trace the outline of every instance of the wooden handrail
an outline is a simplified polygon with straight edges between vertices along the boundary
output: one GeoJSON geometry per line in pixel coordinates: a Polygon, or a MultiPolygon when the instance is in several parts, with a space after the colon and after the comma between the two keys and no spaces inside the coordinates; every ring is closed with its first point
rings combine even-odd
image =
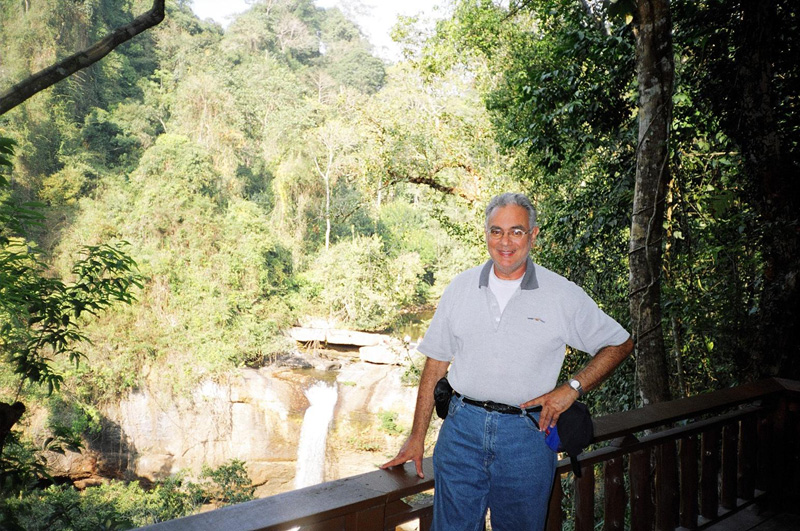
{"type": "MultiPolygon", "coordinates": [[[[614,440],[611,445],[581,455],[582,468],[588,472],[576,486],[576,514],[582,515],[576,522],[576,529],[593,529],[594,464],[603,463],[606,469],[607,508],[624,501],[622,457],[631,457],[631,488],[637,491],[637,500],[631,499],[632,518],[641,520],[651,518],[647,503],[641,505],[642,493],[647,491],[651,475],[645,472],[650,463],[650,452],[656,452],[657,474],[662,475],[688,463],[687,478],[692,478],[692,463],[698,456],[690,452],[702,434],[704,446],[722,444],[724,470],[708,469],[703,471],[705,481],[716,490],[718,472],[724,481],[722,506],[737,498],[732,491],[731,452],[736,440],[730,426],[749,426],[743,446],[751,445],[756,422],[777,410],[775,405],[783,398],[800,403],[800,382],[773,378],[740,386],[606,416],[595,419],[595,442],[614,440]],[[650,434],[644,433],[652,428],[669,426],[690,419],[699,420],[650,434]],[[676,442],[695,441],[681,451],[681,466],[676,461],[676,442]],[[715,434],[721,434],[723,443],[715,443],[715,434]]],[[[432,512],[430,499],[413,506],[402,499],[434,488],[432,458],[423,460],[424,480],[417,477],[412,463],[389,470],[379,470],[146,527],[150,531],[216,531],[222,529],[233,531],[287,530],[299,526],[316,531],[331,530],[378,531],[393,530],[396,525],[418,518],[423,521],[421,529],[428,529],[432,512]]],[[[563,458],[558,465],[558,473],[550,506],[551,514],[549,529],[560,529],[562,488],[559,477],[571,469],[569,460],[563,458]]],[[[659,479],[662,483],[654,487],[663,504],[676,503],[677,470],[659,479]]],[[[617,529],[623,515],[617,507],[608,517],[606,529],[617,529]]],[[[673,506],[656,516],[671,524],[678,510],[673,506]]],[[[702,502],[700,510],[712,511],[719,500],[715,496],[702,502]]],[[[697,521],[697,511],[690,507],[680,520],[697,521]]]]}
{"type": "MultiPolygon", "coordinates": [[[[380,518],[380,527],[373,528],[383,530],[383,520],[386,515],[385,507],[406,497],[433,488],[433,466],[431,457],[423,461],[424,479],[418,478],[412,462],[390,470],[378,470],[268,497],[221,508],[216,510],[145,527],[149,531],[218,531],[222,530],[275,531],[322,521],[353,518],[357,519],[362,514],[380,518]]],[[[358,529],[374,529],[361,525],[358,529]]]]}
{"type": "Polygon", "coordinates": [[[594,419],[594,442],[599,442],[665,425],[678,421],[714,413],[756,400],[774,397],[787,392],[800,393],[800,382],[775,378],[772,378],[745,384],[740,386],[697,395],[691,397],[649,405],[638,409],[615,413],[594,419]]]}

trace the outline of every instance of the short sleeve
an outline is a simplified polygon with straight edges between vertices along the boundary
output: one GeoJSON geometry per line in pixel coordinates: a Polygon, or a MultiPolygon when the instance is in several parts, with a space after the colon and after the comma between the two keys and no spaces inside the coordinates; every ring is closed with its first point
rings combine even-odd
{"type": "Polygon", "coordinates": [[[593,356],[604,347],[620,345],[629,339],[630,335],[618,322],[606,314],[582,289],[578,288],[575,296],[577,305],[575,309],[571,323],[567,330],[568,336],[566,341],[569,346],[587,353],[593,356]]]}
{"type": "Polygon", "coordinates": [[[417,349],[426,356],[439,361],[452,361],[455,354],[455,340],[451,331],[450,316],[452,312],[454,295],[454,288],[452,282],[445,290],[440,300],[431,322],[422,340],[417,349]]]}

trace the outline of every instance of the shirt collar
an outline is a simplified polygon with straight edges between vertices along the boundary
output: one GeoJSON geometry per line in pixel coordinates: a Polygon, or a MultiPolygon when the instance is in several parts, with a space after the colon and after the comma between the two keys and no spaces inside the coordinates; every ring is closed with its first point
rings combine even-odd
{"type": "MultiPolygon", "coordinates": [[[[529,255],[526,264],[526,271],[521,282],[520,287],[523,290],[531,290],[539,288],[538,282],[536,277],[535,266],[529,255]]],[[[493,265],[493,260],[489,259],[482,268],[479,279],[479,288],[488,287],[490,273],[493,265]]]]}

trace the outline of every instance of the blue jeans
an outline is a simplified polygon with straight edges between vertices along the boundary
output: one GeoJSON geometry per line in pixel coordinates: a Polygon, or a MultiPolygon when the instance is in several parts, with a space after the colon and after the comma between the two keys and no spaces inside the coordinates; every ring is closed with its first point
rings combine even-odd
{"type": "Polygon", "coordinates": [[[466,404],[458,397],[452,396],[448,415],[441,428],[433,456],[435,485],[432,531],[482,531],[488,506],[493,531],[532,531],[544,529],[549,498],[554,478],[557,456],[544,442],[544,433],[539,431],[528,417],[487,411],[480,407],[466,404]]]}

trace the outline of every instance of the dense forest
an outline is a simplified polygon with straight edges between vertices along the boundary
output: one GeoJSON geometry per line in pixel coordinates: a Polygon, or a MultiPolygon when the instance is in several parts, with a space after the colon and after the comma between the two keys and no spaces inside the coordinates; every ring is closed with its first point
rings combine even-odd
{"type": "MultiPolygon", "coordinates": [[[[433,305],[453,275],[483,260],[482,209],[491,195],[508,190],[527,192],[539,207],[542,230],[533,258],[579,284],[639,339],[655,336],[667,398],[687,396],[767,376],[800,377],[800,356],[789,333],[798,322],[799,230],[798,8],[790,2],[667,1],[669,77],[656,83],[669,99],[655,111],[665,122],[664,153],[650,211],[638,208],[644,149],[644,2],[453,0],[451,14],[428,33],[416,18],[401,18],[392,35],[403,47],[403,60],[391,65],[374,56],[360,29],[338,10],[317,8],[311,0],[259,0],[225,29],[193,16],[187,1],[167,2],[164,21],[120,46],[117,50],[0,116],[0,260],[3,264],[0,291],[1,402],[43,403],[71,422],[53,425],[49,445],[79,446],[82,435],[97,427],[97,407],[145,384],[178,395],[199,380],[236,369],[273,364],[293,348],[285,329],[314,318],[361,330],[390,331],[403,314],[433,305]],[[643,211],[658,272],[640,291],[632,244],[643,211]],[[656,325],[642,330],[638,293],[656,286],[656,325]],[[21,294],[27,290],[70,305],[55,317],[21,294]],[[41,343],[46,324],[58,319],[55,336],[41,343]]],[[[0,91],[92,43],[151,7],[147,0],[37,0],[0,3],[0,91]]],[[[33,441],[15,430],[1,449],[5,508],[44,511],[19,494],[40,485],[46,471],[33,441]]],[[[639,347],[635,363],[626,363],[593,399],[596,412],[630,409],[655,398],[645,386],[660,373],[642,371],[639,347]]],[[[145,513],[130,508],[119,525],[138,525],[192,511],[207,492],[182,489],[165,483],[145,513]]],[[[207,472],[211,482],[239,485],[239,467],[207,472]]],[[[60,491],[49,503],[73,504],[71,491],[60,491]]],[[[570,372],[585,360],[575,355],[564,368],[570,372]]],[[[136,486],[112,486],[122,498],[136,486]]]]}

